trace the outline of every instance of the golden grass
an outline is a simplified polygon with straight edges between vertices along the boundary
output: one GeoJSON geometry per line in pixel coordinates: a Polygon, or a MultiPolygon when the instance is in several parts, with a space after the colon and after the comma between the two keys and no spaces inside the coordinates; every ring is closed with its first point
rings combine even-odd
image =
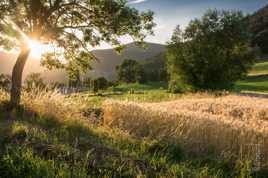
{"type": "Polygon", "coordinates": [[[225,157],[239,159],[253,159],[255,163],[267,161],[268,157],[268,99],[261,99],[231,95],[229,96],[217,97],[205,95],[196,97],[193,95],[189,97],[183,97],[179,100],[168,102],[146,104],[146,103],[121,102],[112,100],[105,102],[103,106],[104,112],[104,120],[105,124],[113,127],[122,129],[137,137],[146,137],[160,139],[180,143],[190,152],[198,154],[212,154],[219,157],[225,157]]]}
{"type": "MultiPolygon", "coordinates": [[[[30,92],[23,92],[22,95],[21,107],[23,107],[23,111],[29,113],[15,113],[20,111],[15,111],[13,118],[10,121],[22,120],[20,117],[25,117],[29,116],[29,119],[34,120],[38,120],[42,121],[46,120],[53,121],[50,123],[59,123],[64,126],[71,125],[76,125],[81,128],[88,129],[91,133],[96,132],[100,135],[108,135],[114,137],[125,139],[127,138],[130,139],[129,135],[121,130],[115,129],[111,129],[105,126],[100,126],[96,127],[96,120],[95,115],[84,115],[85,110],[89,109],[88,104],[82,99],[74,99],[65,95],[63,95],[56,90],[52,91],[46,91],[37,89],[30,92]]],[[[0,103],[7,102],[9,99],[9,93],[6,92],[0,89],[0,103]]],[[[6,118],[8,122],[9,118],[6,118]]],[[[58,126],[54,126],[55,128],[58,126]]]]}

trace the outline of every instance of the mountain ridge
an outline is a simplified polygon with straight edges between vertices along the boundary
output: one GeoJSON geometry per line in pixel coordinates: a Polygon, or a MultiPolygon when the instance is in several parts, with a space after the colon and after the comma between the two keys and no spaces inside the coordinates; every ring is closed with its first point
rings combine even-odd
{"type": "MultiPolygon", "coordinates": [[[[133,43],[126,44],[125,48],[120,55],[113,48],[109,49],[103,49],[93,50],[92,53],[100,60],[92,62],[93,70],[88,72],[85,77],[97,78],[102,76],[108,79],[112,80],[116,79],[115,67],[121,63],[125,59],[131,59],[139,61],[143,61],[147,59],[155,56],[161,53],[165,52],[165,45],[154,43],[146,42],[149,48],[143,49],[137,46],[133,43]]],[[[27,61],[23,75],[23,79],[31,73],[37,73],[35,72],[41,73],[46,82],[55,82],[68,83],[68,77],[65,71],[61,70],[54,70],[50,71],[40,65],[40,60],[33,58],[27,59],[27,61]]],[[[14,65],[18,54],[2,52],[0,50],[0,73],[11,74],[14,65]]]]}

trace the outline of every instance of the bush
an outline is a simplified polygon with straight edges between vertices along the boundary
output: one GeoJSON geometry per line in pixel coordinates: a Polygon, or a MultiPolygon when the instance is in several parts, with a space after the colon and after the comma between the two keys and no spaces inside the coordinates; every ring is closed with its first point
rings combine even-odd
{"type": "MultiPolygon", "coordinates": [[[[168,71],[170,75],[171,86],[180,85],[182,82],[186,86],[192,86],[192,89],[210,89],[215,90],[224,89],[228,89],[232,87],[235,81],[239,80],[246,76],[248,70],[254,62],[255,56],[255,50],[250,47],[250,34],[243,16],[241,12],[209,10],[202,18],[191,21],[186,29],[183,33],[178,26],[175,31],[168,47],[168,71]],[[174,83],[175,80],[177,84],[174,83]]],[[[188,89],[182,86],[183,90],[188,89]]]]}
{"type": "Polygon", "coordinates": [[[97,90],[105,90],[110,86],[113,84],[113,83],[109,81],[105,78],[103,77],[98,78],[93,80],[87,80],[86,84],[87,83],[89,83],[90,87],[91,90],[96,93],[97,92],[99,91],[97,90]]]}
{"type": "Polygon", "coordinates": [[[9,75],[4,74],[0,74],[0,88],[5,89],[3,90],[8,90],[10,88],[11,84],[11,76],[9,75]]]}

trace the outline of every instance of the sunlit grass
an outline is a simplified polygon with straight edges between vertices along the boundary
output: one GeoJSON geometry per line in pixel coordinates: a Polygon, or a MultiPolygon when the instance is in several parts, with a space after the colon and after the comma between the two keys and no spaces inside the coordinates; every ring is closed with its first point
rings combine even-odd
{"type": "MultiPolygon", "coordinates": [[[[24,93],[21,107],[15,111],[9,112],[6,111],[8,96],[6,93],[0,91],[0,175],[4,177],[82,177],[181,177],[181,176],[194,178],[198,177],[202,178],[211,177],[237,177],[244,174],[249,175],[251,166],[239,161],[235,162],[228,160],[224,161],[214,158],[201,158],[197,156],[186,154],[188,151],[175,142],[171,142],[164,139],[152,138],[140,138],[133,135],[127,130],[121,128],[117,129],[103,125],[102,119],[88,113],[92,106],[80,98],[73,99],[62,95],[56,92],[45,92],[39,91],[32,93],[24,93]]],[[[147,115],[140,115],[143,116],[131,123],[135,125],[145,123],[141,120],[147,115]]],[[[135,131],[143,135],[145,125],[135,131]]],[[[118,112],[122,103],[118,101],[118,107],[112,112],[118,112]]],[[[131,113],[136,113],[140,110],[128,110],[131,113]]],[[[158,126],[164,128],[163,122],[159,122],[158,126]]],[[[152,122],[152,126],[155,127],[155,122],[152,122]]],[[[125,114],[127,110],[120,113],[125,114]]],[[[171,135],[167,133],[167,138],[171,135]]],[[[163,133],[164,130],[158,133],[163,133]]]]}
{"type": "Polygon", "coordinates": [[[261,93],[268,94],[268,62],[260,62],[256,64],[255,65],[249,73],[248,77],[244,80],[237,82],[234,90],[239,92],[252,93],[261,93]]]}
{"type": "Polygon", "coordinates": [[[268,62],[266,61],[262,62],[260,62],[256,64],[255,65],[251,71],[250,71],[249,75],[252,76],[261,75],[268,74],[268,62]]]}
{"type": "Polygon", "coordinates": [[[237,159],[241,158],[246,159],[256,160],[256,155],[255,144],[259,145],[260,150],[263,160],[263,165],[268,158],[267,152],[268,152],[267,144],[268,138],[268,100],[236,96],[228,96],[222,97],[208,96],[202,97],[193,95],[192,97],[184,97],[176,101],[149,104],[147,103],[121,102],[113,100],[109,101],[104,104],[104,122],[109,126],[122,129],[139,138],[152,138],[160,140],[166,140],[183,145],[189,151],[199,155],[206,155],[211,154],[217,157],[231,157],[237,159]]]}

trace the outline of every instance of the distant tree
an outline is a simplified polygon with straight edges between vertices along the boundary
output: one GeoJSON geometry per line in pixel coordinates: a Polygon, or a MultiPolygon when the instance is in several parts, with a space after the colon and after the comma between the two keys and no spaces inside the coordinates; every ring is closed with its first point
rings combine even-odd
{"type": "Polygon", "coordinates": [[[100,90],[104,90],[111,86],[112,84],[113,83],[107,80],[107,79],[103,77],[100,77],[95,79],[87,78],[83,81],[84,85],[85,86],[91,88],[89,89],[96,93],[97,92],[100,90]]]}
{"type": "Polygon", "coordinates": [[[42,64],[49,68],[54,67],[69,69],[70,64],[82,71],[87,70],[90,66],[90,59],[96,59],[91,52],[92,47],[99,45],[103,41],[107,42],[115,46],[119,52],[122,48],[118,39],[122,36],[127,35],[131,36],[136,41],[142,41],[149,34],[153,34],[152,29],[155,24],[153,22],[153,14],[151,11],[147,12],[139,12],[134,8],[129,7],[126,0],[0,0],[0,46],[8,50],[16,48],[20,50],[20,54],[13,69],[12,76],[11,103],[14,107],[20,103],[22,75],[25,64],[31,52],[30,41],[35,40],[47,44],[53,45],[58,50],[42,55],[42,64]]]}
{"type": "Polygon", "coordinates": [[[91,80],[90,83],[90,90],[91,90],[95,93],[97,93],[99,91],[99,87],[96,81],[95,80],[91,80]]]}
{"type": "Polygon", "coordinates": [[[5,89],[3,90],[8,90],[10,88],[11,82],[11,76],[6,74],[0,74],[0,88],[5,89]]]}
{"type": "Polygon", "coordinates": [[[244,77],[254,61],[255,57],[254,49],[250,47],[250,34],[243,16],[241,12],[231,11],[227,11],[209,10],[202,18],[191,21],[184,32],[181,31],[179,25],[175,30],[168,48],[168,71],[170,75],[170,89],[173,91],[181,91],[187,89],[210,89],[214,90],[221,89],[227,89],[233,86],[234,82],[244,77]]]}
{"type": "Polygon", "coordinates": [[[94,80],[95,85],[94,83],[95,87],[99,88],[98,89],[99,91],[99,89],[103,90],[107,89],[109,86],[109,82],[106,78],[102,77],[100,77],[94,80]]]}
{"type": "Polygon", "coordinates": [[[88,77],[84,79],[83,82],[83,86],[86,87],[90,88],[91,84],[91,80],[93,80],[89,77],[88,77]]]}
{"type": "Polygon", "coordinates": [[[46,87],[46,85],[43,79],[42,78],[40,73],[34,73],[30,74],[26,77],[25,82],[26,91],[27,90],[29,91],[36,88],[42,89],[45,89],[46,87]]]}
{"type": "Polygon", "coordinates": [[[166,54],[164,53],[160,53],[157,55],[147,59],[143,62],[142,63],[146,77],[146,80],[149,81],[157,82],[160,81],[168,81],[166,66],[166,54]]]}
{"type": "Polygon", "coordinates": [[[250,29],[253,34],[253,45],[255,45],[259,47],[263,53],[268,54],[268,5],[263,8],[259,10],[255,13],[247,18],[249,21],[249,23],[250,29]]]}
{"type": "Polygon", "coordinates": [[[134,60],[127,59],[123,61],[121,65],[117,66],[116,68],[118,79],[119,81],[127,83],[133,83],[137,82],[141,83],[145,82],[145,75],[143,67],[141,64],[134,60]]]}
{"type": "Polygon", "coordinates": [[[81,86],[80,71],[77,69],[73,69],[68,71],[69,85],[71,87],[77,87],[81,86]]]}

